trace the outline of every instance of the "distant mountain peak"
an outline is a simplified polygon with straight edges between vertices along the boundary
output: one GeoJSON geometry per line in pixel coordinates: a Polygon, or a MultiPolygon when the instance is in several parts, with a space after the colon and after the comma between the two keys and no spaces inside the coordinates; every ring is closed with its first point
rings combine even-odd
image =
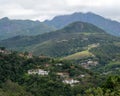
{"type": "Polygon", "coordinates": [[[116,36],[120,36],[120,23],[116,21],[114,21],[110,19],[105,18],[101,16],[91,12],[81,13],[83,12],[74,12],[76,13],[66,15],[62,15],[54,17],[52,20],[48,20],[43,23],[46,23],[47,25],[51,25],[59,29],[63,28],[67,25],[74,22],[78,21],[87,22],[92,24],[104,30],[108,33],[116,36]]]}
{"type": "Polygon", "coordinates": [[[8,17],[5,17],[1,18],[1,20],[8,21],[10,19],[8,17]]]}
{"type": "Polygon", "coordinates": [[[1,40],[13,37],[19,35],[31,36],[38,35],[43,33],[48,32],[55,30],[55,28],[51,26],[49,26],[46,24],[39,21],[25,20],[14,19],[10,19],[7,17],[3,17],[5,18],[1,18],[0,21],[0,40],[1,40]]]}
{"type": "Polygon", "coordinates": [[[72,14],[95,14],[92,12],[75,12],[72,14]]]}
{"type": "Polygon", "coordinates": [[[87,12],[84,14],[90,14],[97,15],[95,13],[91,12],[87,12]]]}
{"type": "Polygon", "coordinates": [[[65,30],[67,32],[86,32],[95,33],[93,32],[97,33],[95,32],[100,33],[105,33],[105,31],[99,28],[92,24],[84,22],[79,21],[72,23],[62,29],[65,30]]]}

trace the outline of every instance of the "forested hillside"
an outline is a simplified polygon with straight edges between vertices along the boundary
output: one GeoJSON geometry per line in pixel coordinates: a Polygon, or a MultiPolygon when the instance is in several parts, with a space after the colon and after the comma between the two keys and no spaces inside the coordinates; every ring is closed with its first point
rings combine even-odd
{"type": "Polygon", "coordinates": [[[120,72],[119,66],[120,64],[120,38],[118,37],[112,36],[108,34],[103,30],[91,24],[82,22],[76,22],[74,23],[73,23],[60,30],[36,36],[16,36],[16,37],[1,41],[0,44],[1,45],[13,50],[17,50],[22,52],[26,52],[27,51],[34,55],[39,56],[43,56],[41,55],[59,58],[61,60],[68,60],[87,69],[91,69],[95,72],[103,74],[119,74],[120,72]]]}
{"type": "Polygon", "coordinates": [[[0,79],[0,95],[3,96],[89,96],[93,95],[108,96],[119,96],[120,94],[119,90],[120,86],[120,77],[116,75],[117,76],[112,76],[96,74],[93,72],[87,69],[85,69],[79,65],[73,64],[72,62],[68,61],[61,60],[44,56],[40,56],[40,57],[33,56],[29,57],[29,53],[20,53],[12,51],[5,50],[2,46],[0,54],[0,74],[1,78],[0,79]],[[49,73],[48,75],[32,74],[27,73],[32,69],[33,70],[37,70],[39,69],[48,71],[49,73]],[[63,82],[63,80],[69,80],[66,78],[77,80],[77,84],[71,84],[63,82]],[[60,75],[60,73],[64,73],[64,75],[60,75]]]}

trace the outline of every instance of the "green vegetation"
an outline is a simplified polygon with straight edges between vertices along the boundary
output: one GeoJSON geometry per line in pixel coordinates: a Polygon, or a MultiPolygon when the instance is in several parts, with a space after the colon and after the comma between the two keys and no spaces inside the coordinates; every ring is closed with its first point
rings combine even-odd
{"type": "Polygon", "coordinates": [[[69,25],[62,29],[58,30],[54,32],[46,33],[41,35],[35,36],[19,36],[5,40],[1,41],[0,44],[3,46],[8,47],[6,48],[22,51],[27,51],[31,52],[35,55],[39,55],[42,54],[54,57],[63,57],[79,52],[86,50],[85,47],[92,44],[97,44],[97,43],[101,44],[105,43],[103,44],[113,43],[113,39],[116,42],[120,40],[118,38],[114,38],[114,36],[109,35],[104,32],[105,31],[91,24],[87,23],[80,22],[76,22],[69,25]]]}
{"type": "Polygon", "coordinates": [[[0,47],[0,96],[119,96],[120,94],[120,75],[119,77],[120,71],[120,45],[119,47],[120,38],[112,36],[107,34],[102,30],[93,25],[87,23],[78,22],[71,24],[63,29],[48,33],[36,36],[16,36],[16,37],[1,41],[0,45],[8,47],[9,49],[13,49],[21,51],[25,51],[23,53],[19,52],[12,51],[8,51],[5,47],[0,47]],[[38,71],[38,69],[49,73],[46,75],[42,75],[39,73],[33,73],[38,71]],[[70,83],[71,80],[77,83],[70,83]],[[30,53],[28,52],[32,52],[35,56],[30,53]],[[33,72],[31,74],[28,72],[33,72]],[[65,82],[66,79],[68,83],[65,82]]]}
{"type": "Polygon", "coordinates": [[[106,64],[113,60],[118,61],[119,61],[120,51],[120,46],[117,46],[113,44],[103,44],[100,46],[90,50],[91,53],[92,51],[93,55],[94,53],[96,57],[98,57],[101,64],[106,64]]]}
{"type": "MultiPolygon", "coordinates": [[[[118,76],[114,74],[113,76],[105,75],[97,74],[87,69],[85,69],[79,65],[73,63],[69,61],[61,60],[44,56],[40,56],[40,57],[33,56],[30,58],[29,58],[26,56],[30,54],[26,52],[24,53],[12,52],[6,51],[9,53],[0,53],[0,96],[109,96],[119,96],[120,94],[120,76],[118,76]],[[41,69],[49,71],[49,74],[44,76],[36,74],[28,75],[28,70],[30,70],[31,69],[41,69]],[[66,84],[62,82],[62,81],[67,78],[72,78],[80,81],[79,82],[79,83],[71,86],[70,84],[66,84]],[[59,73],[61,72],[69,74],[66,76],[65,74],[65,77],[57,75],[57,73],[59,73]]],[[[113,63],[109,64],[112,65],[113,63]]],[[[119,64],[118,62],[116,65],[119,64]]],[[[112,67],[107,67],[110,68],[112,67]]]]}
{"type": "MultiPolygon", "coordinates": [[[[64,28],[53,32],[47,33],[41,35],[33,36],[16,36],[16,37],[1,41],[0,44],[2,46],[4,46],[10,49],[11,50],[12,49],[25,52],[26,51],[27,51],[37,56],[43,55],[53,57],[61,58],[67,60],[67,59],[70,60],[75,63],[81,65],[86,68],[92,68],[92,66],[94,70],[100,70],[101,67],[103,71],[105,66],[113,61],[115,62],[119,62],[120,58],[120,45],[119,47],[120,38],[112,36],[104,32],[105,31],[91,24],[87,23],[80,22],[76,22],[69,25],[64,28]],[[92,62],[91,64],[89,63],[92,62]]],[[[108,68],[108,70],[110,69],[111,71],[111,68],[108,68]]]]}
{"type": "Polygon", "coordinates": [[[120,94],[120,88],[119,90],[120,86],[120,76],[110,76],[102,86],[103,87],[91,88],[87,90],[85,95],[83,96],[119,96],[120,94]]]}
{"type": "Polygon", "coordinates": [[[94,55],[87,50],[86,51],[78,52],[76,53],[63,58],[63,59],[70,60],[74,60],[77,59],[75,60],[87,57],[90,57],[94,55]]]}
{"type": "Polygon", "coordinates": [[[99,46],[99,44],[90,44],[92,45],[88,45],[87,49],[86,47],[87,50],[79,52],[73,54],[62,58],[62,59],[69,60],[78,60],[83,58],[94,57],[94,56],[95,55],[88,51],[91,50],[93,48],[95,48],[99,46]]]}

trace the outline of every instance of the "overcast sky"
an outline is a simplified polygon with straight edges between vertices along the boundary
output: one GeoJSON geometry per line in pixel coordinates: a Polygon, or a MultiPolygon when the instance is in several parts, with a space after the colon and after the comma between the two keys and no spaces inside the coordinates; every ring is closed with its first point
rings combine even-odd
{"type": "Polygon", "coordinates": [[[70,14],[76,12],[93,12],[100,15],[105,17],[107,18],[111,18],[111,19],[120,21],[120,0],[0,0],[0,18],[4,17],[8,17],[14,19],[27,19],[38,20],[42,21],[46,19],[52,19],[54,16],[59,15],[70,14]]]}

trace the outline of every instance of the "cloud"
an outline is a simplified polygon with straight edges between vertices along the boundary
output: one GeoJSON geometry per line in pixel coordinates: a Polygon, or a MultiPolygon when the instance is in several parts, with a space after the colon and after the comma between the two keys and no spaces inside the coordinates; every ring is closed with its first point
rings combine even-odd
{"type": "Polygon", "coordinates": [[[120,1],[118,0],[0,0],[0,18],[7,16],[8,17],[14,19],[30,19],[34,20],[37,19],[42,21],[42,20],[46,19],[50,19],[57,15],[68,14],[75,12],[87,12],[89,11],[94,12],[103,16],[117,20],[120,20],[120,10],[119,12],[120,6],[120,1]]]}

